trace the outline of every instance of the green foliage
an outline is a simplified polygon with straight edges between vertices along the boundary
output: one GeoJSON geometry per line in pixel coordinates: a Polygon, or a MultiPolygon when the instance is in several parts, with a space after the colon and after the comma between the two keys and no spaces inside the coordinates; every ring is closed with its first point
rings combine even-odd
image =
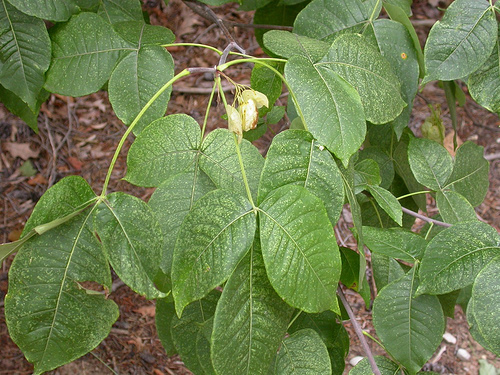
{"type": "MultiPolygon", "coordinates": [[[[67,177],[48,190],[38,202],[19,241],[0,245],[0,260],[18,251],[10,270],[5,312],[10,336],[39,373],[56,368],[93,350],[108,334],[118,315],[118,306],[107,297],[111,284],[111,268],[132,290],[157,302],[156,319],[158,334],[169,356],[178,352],[187,367],[196,374],[342,374],[350,340],[342,324],[345,314],[337,300],[339,282],[359,293],[369,307],[372,295],[366,279],[365,243],[370,251],[374,282],[373,319],[377,334],[392,359],[374,358],[383,375],[401,371],[416,375],[439,345],[447,316],[452,316],[456,302],[465,306],[473,337],[487,349],[500,356],[498,318],[500,237],[494,228],[477,220],[474,209],[487,194],[489,165],[481,147],[466,141],[452,158],[432,129],[421,129],[426,138],[415,138],[408,125],[419,81],[443,80],[450,106],[461,100],[455,80],[464,78],[475,101],[494,112],[499,112],[498,26],[494,7],[486,0],[455,0],[430,33],[423,54],[411,20],[411,0],[243,1],[241,9],[255,9],[254,24],[293,26],[292,31],[256,29],[257,42],[274,58],[224,55],[216,68],[187,69],[174,76],[174,61],[164,47],[176,39],[165,27],[148,25],[138,0],[0,0],[0,100],[36,132],[39,107],[51,92],[73,96],[88,95],[106,86],[114,112],[129,128],[119,143],[100,196],[80,176],[67,177]],[[242,62],[255,64],[250,79],[252,93],[236,82],[237,119],[206,134],[207,119],[201,124],[186,114],[165,115],[173,83],[184,76],[209,72],[215,75],[214,91],[226,75],[221,73],[242,62]],[[130,133],[137,135],[128,151],[126,180],[133,185],[156,188],[148,203],[122,192],[107,192],[117,156],[130,133]],[[338,217],[350,207],[357,249],[338,248],[335,230],[338,217]],[[413,211],[426,209],[426,193],[435,197],[440,221],[413,233],[413,211]],[[275,135],[265,158],[249,140],[255,140],[284,118],[293,129],[275,135]],[[241,108],[265,99],[270,103],[243,115],[241,108]],[[282,92],[285,85],[289,95],[286,110],[282,92]],[[382,6],[391,19],[378,19],[382,6]],[[48,32],[44,19],[56,23],[48,32]]],[[[367,359],[353,368],[352,374],[372,373],[367,359]]],[[[228,113],[231,107],[221,89],[220,95],[228,113]]],[[[227,1],[212,0],[203,2],[215,6],[227,1]]],[[[207,106],[207,118],[214,98],[213,92],[207,106]]]]}

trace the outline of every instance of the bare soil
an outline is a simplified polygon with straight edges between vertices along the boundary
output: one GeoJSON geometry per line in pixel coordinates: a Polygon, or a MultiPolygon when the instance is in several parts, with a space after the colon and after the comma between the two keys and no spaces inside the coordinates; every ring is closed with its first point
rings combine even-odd
{"type": "MultiPolygon", "coordinates": [[[[77,174],[84,177],[99,194],[110,160],[125,127],[113,114],[105,91],[84,97],[72,98],[54,95],[43,105],[39,119],[39,133],[35,134],[20,120],[0,106],[0,194],[0,241],[3,243],[17,239],[36,202],[48,188],[65,176],[77,174]],[[33,177],[24,177],[19,169],[26,161],[27,156],[37,172],[33,177]]],[[[109,336],[92,353],[49,373],[54,374],[139,374],[190,374],[178,357],[167,357],[156,334],[154,302],[146,300],[117,282],[118,289],[110,297],[120,306],[120,317],[113,327],[109,336]]],[[[480,218],[500,231],[500,122],[498,116],[490,113],[468,99],[464,107],[458,109],[459,123],[458,137],[462,140],[471,140],[483,146],[486,155],[490,157],[490,188],[485,200],[476,210],[480,218]]],[[[458,339],[454,346],[443,342],[425,369],[445,374],[478,374],[478,359],[486,358],[500,369],[500,359],[480,347],[470,336],[464,313],[457,306],[454,319],[448,319],[447,330],[458,339]],[[457,348],[466,348],[472,357],[467,361],[462,361],[456,357],[457,348]]],[[[177,34],[177,42],[198,42],[224,49],[228,42],[222,32],[209,21],[195,14],[179,0],[172,0],[167,7],[156,1],[146,1],[143,8],[150,14],[152,23],[167,26],[177,34]]],[[[3,300],[8,288],[8,269],[14,257],[10,256],[0,269],[0,374],[30,374],[33,368],[9,337],[4,317],[3,300]]],[[[175,87],[167,113],[187,113],[202,123],[211,85],[208,77],[198,76],[181,81],[175,87]]],[[[430,113],[427,103],[441,103],[445,125],[451,132],[451,123],[443,91],[431,83],[415,99],[411,127],[418,134],[420,125],[430,113]]],[[[176,71],[193,66],[214,66],[219,58],[209,51],[183,47],[169,48],[176,62],[176,71]]],[[[414,19],[422,21],[417,28],[422,37],[426,35],[433,21],[443,16],[436,6],[445,7],[448,2],[416,0],[414,4],[414,19]]],[[[117,163],[110,186],[112,190],[129,192],[147,201],[153,189],[138,188],[122,181],[126,167],[126,151],[134,139],[130,137],[117,163]]],[[[370,313],[356,293],[348,291],[347,296],[363,329],[375,336],[370,313]]],[[[263,55],[250,28],[234,28],[234,37],[241,46],[256,56],[263,55]]],[[[252,13],[237,11],[237,6],[227,5],[215,11],[221,18],[239,23],[251,23],[252,13]]],[[[349,235],[350,218],[347,212],[337,226],[339,241],[354,245],[349,235]]],[[[255,144],[265,154],[273,134],[289,126],[283,120],[255,144]]],[[[222,118],[221,105],[214,106],[208,125],[210,129],[227,126],[222,118]]],[[[345,322],[351,337],[351,349],[347,359],[364,354],[349,322],[345,322]]],[[[231,77],[238,82],[249,83],[249,67],[244,66],[231,71],[231,77]]],[[[372,342],[371,347],[375,354],[384,353],[372,342]]]]}

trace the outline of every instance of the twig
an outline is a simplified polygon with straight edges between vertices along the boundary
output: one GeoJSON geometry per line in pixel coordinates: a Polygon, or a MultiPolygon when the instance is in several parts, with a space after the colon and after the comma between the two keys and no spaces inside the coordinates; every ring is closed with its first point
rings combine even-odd
{"type": "Polygon", "coordinates": [[[45,124],[47,131],[49,140],[52,150],[53,153],[52,158],[52,166],[49,178],[48,185],[49,189],[52,186],[54,182],[56,177],[57,163],[57,151],[52,135],[49,124],[48,118],[45,114],[45,124]]]}
{"type": "Polygon", "coordinates": [[[434,25],[437,21],[436,19],[425,19],[421,20],[410,20],[413,26],[419,26],[430,27],[434,25]]]}
{"type": "Polygon", "coordinates": [[[207,5],[199,2],[195,0],[186,0],[184,3],[192,10],[199,15],[217,24],[231,44],[232,42],[235,48],[245,55],[244,49],[240,47],[236,41],[227,28],[225,24],[224,20],[220,19],[207,5]]]}
{"type": "Polygon", "coordinates": [[[374,359],[373,355],[369,346],[364,336],[361,328],[356,320],[356,318],[349,304],[346,299],[344,293],[339,285],[337,292],[347,312],[354,329],[360,341],[369,362],[372,369],[372,372],[376,375],[382,375],[374,359]]]}
{"type": "MultiPolygon", "coordinates": [[[[179,87],[173,86],[173,91],[182,93],[191,94],[211,94],[212,90],[212,87],[179,87]]],[[[233,86],[223,86],[222,89],[225,92],[231,91],[233,88],[233,86]]]]}
{"type": "Polygon", "coordinates": [[[404,207],[402,207],[402,211],[405,213],[420,219],[429,223],[432,223],[441,226],[446,227],[450,227],[453,225],[448,223],[447,223],[430,218],[427,217],[417,213],[404,207]]]}
{"type": "Polygon", "coordinates": [[[489,161],[493,160],[498,159],[500,158],[500,152],[496,152],[498,153],[488,154],[490,155],[485,155],[485,159],[489,161]]]}

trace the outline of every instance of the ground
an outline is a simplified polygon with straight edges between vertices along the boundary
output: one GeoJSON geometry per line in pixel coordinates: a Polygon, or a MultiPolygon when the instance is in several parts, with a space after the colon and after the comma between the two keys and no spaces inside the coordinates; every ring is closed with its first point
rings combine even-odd
{"type": "MultiPolygon", "coordinates": [[[[0,106],[0,191],[1,195],[0,210],[0,239],[2,243],[17,239],[36,202],[48,188],[65,176],[77,174],[83,176],[99,193],[113,152],[126,127],[113,114],[105,91],[80,98],[71,98],[54,95],[43,105],[39,119],[39,134],[35,134],[17,118],[0,106]],[[36,172],[33,177],[25,177],[19,170],[28,158],[36,172]]],[[[92,352],[72,363],[55,370],[50,374],[106,374],[115,372],[121,374],[189,374],[178,357],[167,357],[156,334],[154,319],[154,302],[145,300],[126,287],[115,281],[116,290],[110,297],[120,305],[120,317],[113,327],[108,338],[92,352]]],[[[477,208],[478,217],[500,230],[500,122],[498,117],[481,108],[468,98],[466,105],[458,109],[459,123],[458,135],[461,140],[471,140],[483,146],[490,161],[490,188],[484,203],[477,208]]],[[[440,373],[453,374],[478,374],[478,359],[486,358],[500,369],[500,360],[480,347],[470,336],[463,311],[457,306],[454,319],[448,319],[447,330],[458,339],[455,345],[443,343],[426,367],[440,373]],[[456,355],[457,348],[466,348],[472,356],[469,361],[460,361],[456,355]]],[[[144,9],[151,15],[152,23],[167,26],[177,34],[177,42],[196,42],[209,44],[223,49],[228,41],[218,28],[194,13],[178,0],[172,0],[167,7],[156,1],[145,1],[144,9]]],[[[9,337],[4,319],[3,300],[8,288],[8,270],[12,256],[0,267],[0,374],[30,374],[32,367],[9,337]]],[[[202,121],[210,87],[209,77],[198,76],[179,82],[174,89],[167,113],[186,113],[202,121]]],[[[449,133],[451,126],[443,91],[434,84],[428,84],[415,100],[411,126],[417,134],[420,125],[430,113],[427,103],[441,103],[443,111],[443,117],[449,133]]],[[[186,67],[215,65],[219,57],[205,50],[181,47],[169,48],[176,62],[176,72],[186,67]]],[[[414,0],[414,12],[418,31],[424,38],[432,23],[442,15],[435,5],[446,6],[446,2],[414,0]]],[[[126,155],[123,150],[112,177],[110,189],[125,191],[147,200],[152,193],[151,189],[138,188],[120,180],[124,176],[126,155]]],[[[348,290],[347,296],[363,329],[374,335],[370,313],[356,294],[348,290]]],[[[240,27],[234,29],[235,40],[250,53],[258,55],[263,54],[255,41],[252,29],[240,27]]],[[[237,11],[237,6],[229,5],[216,12],[224,19],[243,24],[251,22],[252,14],[237,11]]],[[[349,215],[346,211],[337,227],[339,239],[349,244],[349,215]]],[[[346,322],[351,338],[351,348],[348,360],[355,356],[364,355],[350,323],[346,322]]],[[[220,104],[209,119],[209,129],[225,125],[220,104]]],[[[230,73],[237,82],[249,82],[249,69],[243,67],[230,73]]],[[[265,153],[272,136],[270,132],[255,144],[265,153]]],[[[288,125],[283,122],[272,128],[277,133],[288,125]]],[[[374,343],[369,343],[376,354],[381,353],[374,343]]],[[[126,150],[132,141],[131,136],[126,143],[126,150]]]]}

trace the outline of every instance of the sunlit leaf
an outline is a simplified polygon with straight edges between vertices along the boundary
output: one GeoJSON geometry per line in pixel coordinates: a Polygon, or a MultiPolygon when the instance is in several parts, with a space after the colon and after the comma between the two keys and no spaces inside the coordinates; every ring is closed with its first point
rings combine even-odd
{"type": "Polygon", "coordinates": [[[442,190],[445,186],[445,184],[452,172],[453,164],[452,158],[446,149],[436,142],[425,138],[411,138],[408,147],[408,158],[411,169],[417,181],[428,188],[435,190],[442,190]]]}
{"type": "Polygon", "coordinates": [[[356,152],[363,142],[366,131],[366,123],[362,104],[359,95],[353,87],[328,67],[314,64],[303,56],[295,56],[289,59],[285,67],[285,73],[288,81],[295,94],[306,124],[306,129],[311,132],[318,142],[334,153],[346,166],[350,156],[356,152]]]}
{"type": "Polygon", "coordinates": [[[486,264],[494,257],[500,254],[500,237],[494,228],[480,221],[459,223],[438,233],[429,243],[425,251],[419,271],[419,276],[421,284],[417,293],[442,294],[465,287],[473,283],[477,275],[486,264]]]}
{"type": "Polygon", "coordinates": [[[118,317],[118,308],[114,302],[95,292],[88,293],[80,283],[91,281],[111,288],[110,269],[101,245],[94,234],[92,226],[93,209],[88,209],[70,221],[53,229],[41,236],[37,236],[28,242],[16,256],[9,273],[9,292],[5,300],[5,311],[10,336],[21,349],[28,360],[35,364],[35,375],[50,370],[79,358],[93,349],[109,334],[111,327],[118,317]]]}
{"type": "Polygon", "coordinates": [[[291,185],[286,185],[275,190],[263,201],[259,208],[262,250],[268,276],[275,290],[289,304],[307,312],[321,312],[328,309],[339,312],[336,291],[341,271],[341,260],[334,234],[325,209],[320,199],[316,197],[301,186],[291,185]]]}
{"type": "Polygon", "coordinates": [[[472,296],[467,311],[468,320],[471,327],[471,333],[484,347],[497,355],[500,355],[500,329],[495,312],[500,310],[500,281],[498,276],[500,273],[500,256],[497,256],[480,271],[474,283],[472,290],[472,296]]]}
{"type": "Polygon", "coordinates": [[[52,62],[46,76],[45,88],[50,91],[64,95],[75,96],[83,96],[97,91],[107,82],[120,55],[120,51],[125,50],[125,43],[104,20],[95,14],[85,12],[71,18],[69,22],[58,25],[51,29],[52,49],[52,62]]]}
{"type": "Polygon", "coordinates": [[[212,360],[217,373],[221,375],[246,374],[250,375],[265,374],[285,334],[293,309],[280,298],[269,283],[260,250],[260,242],[257,238],[248,254],[242,260],[225,285],[223,292],[215,313],[212,341],[212,360]]]}
{"type": "MultiPolygon", "coordinates": [[[[142,109],[156,93],[161,88],[174,76],[174,63],[172,57],[162,46],[147,46],[132,52],[122,59],[113,71],[108,84],[109,99],[117,117],[129,126],[142,109]]],[[[161,94],[146,111],[134,128],[134,133],[138,134],[153,121],[158,119],[164,115],[170,98],[171,86],[161,94]]]]}
{"type": "Polygon", "coordinates": [[[33,112],[37,109],[37,100],[44,83],[44,75],[49,67],[51,60],[51,48],[49,36],[44,22],[40,19],[26,15],[12,6],[7,1],[3,0],[0,3],[0,84],[23,100],[33,112]]]}
{"type": "Polygon", "coordinates": [[[232,273],[253,242],[256,228],[256,217],[250,202],[241,196],[233,194],[224,190],[216,190],[207,194],[199,200],[185,218],[180,229],[173,256],[172,273],[173,295],[175,301],[177,314],[180,315],[186,305],[205,296],[212,289],[225,281],[232,273]]]}
{"type": "Polygon", "coordinates": [[[430,358],[441,341],[445,326],[445,321],[441,306],[436,296],[422,295],[414,298],[414,294],[418,284],[415,273],[415,267],[403,277],[393,282],[382,289],[375,300],[373,308],[373,321],[377,334],[388,352],[412,374],[416,374],[430,358]]]}
{"type": "Polygon", "coordinates": [[[381,9],[382,2],[377,0],[369,0],[365,1],[359,0],[314,0],[299,13],[294,23],[294,32],[300,35],[304,35],[314,39],[322,40],[331,44],[340,31],[360,32],[370,19],[376,19],[381,9]]]}
{"type": "Polygon", "coordinates": [[[308,375],[330,375],[332,370],[327,349],[317,332],[311,329],[302,329],[292,334],[284,340],[278,355],[275,366],[275,375],[282,375],[301,374],[308,375]]]}
{"type": "Polygon", "coordinates": [[[297,184],[304,187],[323,201],[331,222],[335,224],[339,216],[344,203],[344,194],[342,178],[336,163],[330,153],[315,141],[310,133],[299,130],[290,130],[281,133],[274,138],[268,152],[259,187],[258,202],[262,202],[269,193],[281,186],[289,184],[297,184]]]}
{"type": "Polygon", "coordinates": [[[433,80],[441,80],[448,81],[462,78],[472,73],[479,68],[490,56],[497,40],[497,33],[498,29],[495,14],[487,0],[456,0],[448,7],[442,20],[436,22],[429,33],[424,51],[426,70],[423,84],[433,80]]]}
{"type": "Polygon", "coordinates": [[[153,280],[159,269],[161,257],[162,236],[159,224],[151,209],[146,203],[135,197],[118,191],[107,196],[105,201],[100,205],[97,215],[97,232],[107,253],[110,262],[114,270],[123,282],[136,292],[150,299],[165,297],[155,286],[153,280]]]}
{"type": "Polygon", "coordinates": [[[56,22],[66,21],[74,14],[78,13],[80,10],[76,1],[74,0],[8,0],[12,5],[25,14],[36,17],[40,19],[44,19],[56,22]]]}

